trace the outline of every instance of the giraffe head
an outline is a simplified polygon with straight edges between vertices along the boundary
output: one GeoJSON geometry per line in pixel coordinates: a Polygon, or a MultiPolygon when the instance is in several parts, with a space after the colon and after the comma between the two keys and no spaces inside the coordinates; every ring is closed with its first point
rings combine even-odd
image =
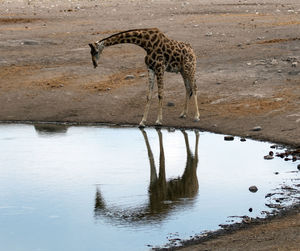
{"type": "Polygon", "coordinates": [[[91,49],[90,54],[91,52],[92,60],[94,67],[95,69],[98,65],[98,62],[103,49],[104,49],[104,47],[103,43],[99,42],[94,42],[96,43],[90,43],[89,45],[91,49]]]}

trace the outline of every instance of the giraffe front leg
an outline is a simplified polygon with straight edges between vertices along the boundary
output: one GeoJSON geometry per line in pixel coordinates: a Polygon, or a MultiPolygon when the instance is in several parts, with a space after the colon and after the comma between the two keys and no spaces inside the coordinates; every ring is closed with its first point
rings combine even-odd
{"type": "Polygon", "coordinates": [[[158,111],[158,116],[155,124],[158,126],[161,126],[162,124],[162,116],[163,118],[162,114],[163,100],[163,77],[162,75],[158,75],[157,79],[158,91],[159,106],[158,111]]]}
{"type": "Polygon", "coordinates": [[[145,123],[147,119],[148,114],[150,106],[150,102],[152,97],[153,90],[155,78],[155,74],[153,70],[149,69],[148,68],[149,80],[149,88],[147,97],[147,101],[144,112],[143,117],[139,125],[140,128],[144,128],[145,127],[145,123]]]}

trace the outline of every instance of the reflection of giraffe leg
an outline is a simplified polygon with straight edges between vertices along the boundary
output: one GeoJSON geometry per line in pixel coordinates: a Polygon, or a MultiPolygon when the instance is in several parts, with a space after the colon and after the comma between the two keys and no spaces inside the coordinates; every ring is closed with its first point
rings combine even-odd
{"type": "Polygon", "coordinates": [[[157,176],[155,164],[153,155],[149,142],[148,137],[146,133],[142,128],[141,130],[142,134],[143,134],[147,149],[148,155],[150,166],[150,184],[152,184],[157,181],[157,176]]]}
{"type": "Polygon", "coordinates": [[[195,153],[194,151],[195,158],[197,161],[198,163],[198,151],[199,137],[199,131],[197,130],[195,130],[196,139],[195,148],[195,153]]]}
{"type": "Polygon", "coordinates": [[[183,130],[180,131],[183,133],[186,147],[187,155],[187,156],[191,156],[191,151],[189,146],[189,142],[187,133],[183,130]]]}
{"type": "Polygon", "coordinates": [[[157,131],[159,138],[160,155],[159,158],[159,169],[158,186],[161,200],[165,200],[167,195],[167,185],[165,167],[165,159],[163,143],[163,139],[162,134],[160,129],[155,130],[157,131]]]}
{"type": "Polygon", "coordinates": [[[146,122],[150,106],[150,103],[152,96],[154,86],[155,78],[155,74],[153,70],[149,69],[148,68],[149,80],[149,88],[147,98],[147,102],[145,108],[143,117],[139,125],[140,128],[144,128],[145,126],[144,122],[145,123],[146,122]]]}

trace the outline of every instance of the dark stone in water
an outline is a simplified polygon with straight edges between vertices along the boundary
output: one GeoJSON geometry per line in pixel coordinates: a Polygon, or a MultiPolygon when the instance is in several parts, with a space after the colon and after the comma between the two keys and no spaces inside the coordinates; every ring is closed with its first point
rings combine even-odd
{"type": "Polygon", "coordinates": [[[250,186],[249,189],[250,192],[254,193],[258,191],[258,188],[255,186],[250,186]]]}
{"type": "Polygon", "coordinates": [[[252,212],[254,210],[251,208],[249,208],[249,212],[252,212]]]}
{"type": "Polygon", "coordinates": [[[247,140],[245,138],[241,138],[240,140],[241,142],[245,142],[247,140]]]}
{"type": "Polygon", "coordinates": [[[271,155],[267,155],[263,157],[265,158],[263,159],[268,160],[272,160],[274,157],[271,155]]]}
{"type": "Polygon", "coordinates": [[[227,141],[233,141],[234,139],[234,137],[232,136],[224,136],[224,140],[227,141]]]}
{"type": "Polygon", "coordinates": [[[300,164],[298,164],[297,169],[300,170],[300,164]]]}

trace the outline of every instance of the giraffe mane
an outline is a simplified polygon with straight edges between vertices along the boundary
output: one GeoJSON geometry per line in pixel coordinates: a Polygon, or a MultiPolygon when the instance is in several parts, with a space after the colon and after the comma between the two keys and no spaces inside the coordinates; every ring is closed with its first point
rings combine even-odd
{"type": "Polygon", "coordinates": [[[157,28],[144,28],[140,29],[133,29],[124,31],[117,33],[114,34],[108,37],[102,39],[98,41],[99,43],[108,39],[112,37],[117,36],[124,33],[138,31],[147,31],[152,30],[158,32],[159,32],[159,29],[157,28]]]}

